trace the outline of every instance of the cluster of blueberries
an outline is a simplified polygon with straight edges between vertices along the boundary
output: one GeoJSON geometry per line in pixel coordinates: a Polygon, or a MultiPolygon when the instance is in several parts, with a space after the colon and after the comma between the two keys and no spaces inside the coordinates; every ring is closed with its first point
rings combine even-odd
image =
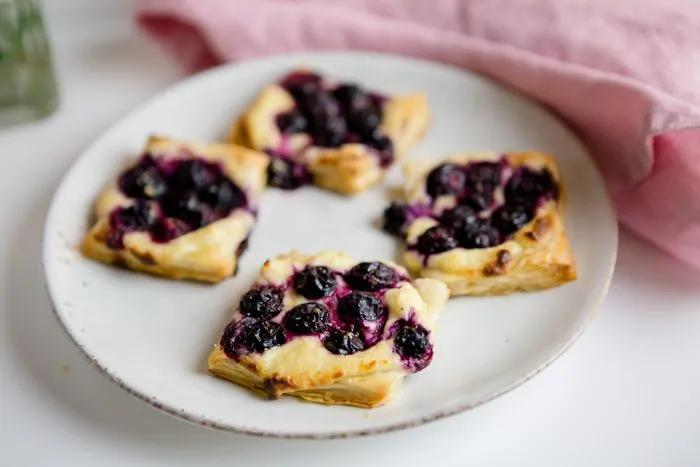
{"type": "Polygon", "coordinates": [[[248,205],[245,193],[225,175],[218,164],[194,158],[186,158],[167,160],[155,159],[147,153],[140,160],[138,164],[121,174],[118,180],[118,185],[123,194],[136,200],[132,206],[115,208],[110,215],[110,225],[111,229],[107,242],[110,247],[118,249],[123,247],[123,234],[134,231],[148,231],[155,242],[166,242],[193,230],[200,228],[226,216],[234,209],[248,205]]]}
{"type": "MultiPolygon", "coordinates": [[[[392,141],[378,129],[382,118],[382,105],[385,97],[364,90],[355,84],[343,83],[331,89],[326,86],[319,75],[309,72],[295,72],[284,78],[279,84],[292,95],[295,102],[294,109],[276,116],[277,125],[282,134],[306,133],[310,135],[313,145],[321,147],[335,147],[349,143],[361,143],[375,149],[381,165],[388,166],[394,159],[392,141]]],[[[269,151],[273,159],[269,167],[269,184],[280,188],[293,189],[310,182],[310,175],[304,166],[294,161],[292,155],[269,151]]]]}
{"type": "MultiPolygon", "coordinates": [[[[558,198],[558,187],[548,169],[534,170],[524,167],[514,169],[508,180],[503,180],[508,163],[504,159],[500,162],[475,162],[463,165],[448,163],[440,164],[429,173],[426,182],[426,190],[431,199],[431,207],[437,197],[448,195],[456,197],[457,205],[433,216],[439,223],[419,236],[415,245],[409,245],[423,255],[436,254],[459,247],[472,249],[492,247],[507,240],[518,230],[534,218],[538,206],[545,200],[558,198]],[[505,202],[494,209],[496,189],[503,187],[505,202]]],[[[406,204],[392,203],[384,212],[384,230],[398,236],[404,236],[409,225],[422,212],[406,204]]]]}
{"type": "MultiPolygon", "coordinates": [[[[293,275],[289,285],[298,294],[311,301],[302,303],[288,310],[279,322],[271,321],[283,311],[284,287],[262,286],[251,289],[241,299],[239,307],[242,318],[229,324],[223,334],[220,343],[225,353],[233,359],[248,353],[261,353],[270,348],[281,345],[297,336],[318,336],[328,351],[338,355],[349,355],[366,349],[374,345],[383,338],[388,315],[386,306],[382,299],[384,292],[404,279],[392,268],[380,262],[361,262],[344,274],[323,266],[307,266],[293,275]]],[[[419,324],[404,319],[393,324],[388,333],[390,337],[394,337],[394,349],[404,361],[407,367],[417,370],[426,367],[432,356],[432,346],[429,340],[429,331],[419,324]]]]}

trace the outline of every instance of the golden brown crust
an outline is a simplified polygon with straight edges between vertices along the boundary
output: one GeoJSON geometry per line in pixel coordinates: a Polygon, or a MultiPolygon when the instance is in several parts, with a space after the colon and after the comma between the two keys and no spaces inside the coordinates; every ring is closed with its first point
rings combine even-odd
{"type": "Polygon", "coordinates": [[[315,149],[308,151],[306,157],[309,169],[314,177],[314,183],[319,186],[346,195],[352,195],[363,191],[382,179],[384,172],[377,162],[377,158],[368,152],[366,146],[357,144],[348,144],[336,149],[315,149]]]}
{"type": "Polygon", "coordinates": [[[386,102],[381,128],[393,141],[397,156],[397,160],[401,160],[412,146],[416,144],[424,136],[430,121],[430,116],[427,96],[422,92],[392,97],[386,102]]]}
{"type": "MultiPolygon", "coordinates": [[[[517,232],[511,240],[491,248],[475,249],[458,248],[430,256],[425,265],[421,254],[409,249],[404,254],[404,260],[409,270],[422,277],[434,278],[446,282],[452,296],[463,295],[488,295],[505,294],[517,291],[533,291],[557,286],[576,279],[576,270],[573,257],[562,219],[563,203],[551,201],[538,209],[536,217],[517,232]]],[[[533,168],[547,167],[561,186],[558,169],[554,160],[551,156],[535,152],[518,152],[505,155],[513,166],[526,165],[533,168]]],[[[404,194],[412,201],[425,199],[423,188],[425,175],[437,164],[433,163],[407,167],[407,183],[404,194]]],[[[418,218],[409,228],[407,241],[412,242],[424,231],[436,224],[434,220],[427,218],[418,218]]],[[[476,153],[451,156],[448,160],[459,163],[481,160],[494,160],[501,156],[495,153],[476,153]]]]}
{"type": "MultiPolygon", "coordinates": [[[[366,146],[358,144],[346,144],[336,148],[309,147],[310,139],[306,134],[292,135],[285,144],[297,157],[301,163],[307,165],[314,179],[314,183],[321,187],[347,195],[358,193],[377,183],[383,178],[384,170],[380,165],[378,159],[366,146]]],[[[231,127],[229,137],[232,142],[260,151],[280,147],[281,135],[275,124],[275,115],[290,110],[294,105],[293,98],[282,87],[273,84],[265,87],[239,119],[231,127]]],[[[384,110],[380,127],[391,140],[394,146],[396,159],[400,160],[409,149],[424,135],[430,119],[427,98],[422,92],[407,95],[390,97],[384,105],[384,110]]]]}
{"type": "MultiPolygon", "coordinates": [[[[115,207],[131,205],[131,200],[122,195],[113,181],[98,198],[95,204],[96,221],[84,238],[80,249],[86,256],[102,262],[126,267],[130,269],[173,279],[188,279],[207,282],[217,282],[235,273],[237,266],[236,250],[247,237],[255,222],[255,216],[245,209],[236,209],[229,216],[166,243],[154,243],[146,232],[134,232],[124,235],[124,249],[111,249],[106,242],[109,228],[109,215],[115,207]]],[[[166,157],[174,151],[189,150],[198,157],[219,162],[227,175],[248,194],[249,200],[255,203],[266,182],[267,156],[249,149],[228,144],[210,144],[191,143],[154,136],[149,139],[145,151],[156,157],[166,157]]]]}
{"type": "MultiPolygon", "coordinates": [[[[208,359],[210,372],[218,376],[244,386],[262,395],[273,398],[286,394],[325,404],[341,404],[362,407],[374,407],[387,401],[408,373],[393,350],[393,339],[384,340],[366,350],[345,356],[330,354],[317,337],[298,337],[284,345],[270,349],[261,354],[246,354],[237,359],[228,358],[217,344],[208,359]]],[[[389,314],[387,328],[400,319],[407,319],[409,313],[415,313],[413,318],[427,329],[432,331],[448,295],[447,287],[437,280],[419,279],[414,285],[406,281],[398,287],[390,290],[385,295],[389,314]]],[[[323,265],[339,270],[347,270],[357,262],[341,252],[327,251],[314,255],[305,255],[295,252],[264,262],[258,284],[279,285],[287,280],[292,271],[297,270],[308,264],[323,265]]],[[[286,310],[306,300],[292,292],[286,292],[284,304],[286,310]]],[[[393,267],[402,269],[392,263],[386,263],[393,267]]]]}
{"type": "Polygon", "coordinates": [[[273,377],[263,380],[258,372],[249,370],[243,365],[227,357],[217,344],[209,357],[208,362],[209,370],[217,376],[243,386],[249,389],[263,397],[274,398],[287,394],[313,402],[331,405],[346,405],[364,408],[376,407],[388,401],[398,388],[406,374],[399,371],[386,372],[354,377],[338,377],[325,383],[319,383],[306,389],[295,388],[286,380],[273,377]]]}

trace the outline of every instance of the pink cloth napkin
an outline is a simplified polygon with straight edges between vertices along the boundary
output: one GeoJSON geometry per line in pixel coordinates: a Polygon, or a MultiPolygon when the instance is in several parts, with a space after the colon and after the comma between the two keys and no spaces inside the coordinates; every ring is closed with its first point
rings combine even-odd
{"type": "Polygon", "coordinates": [[[168,49],[188,70],[195,71],[223,62],[291,51],[318,49],[357,49],[390,52],[441,61],[482,73],[524,93],[557,111],[584,139],[605,176],[623,224],[680,259],[700,268],[700,3],[638,0],[431,0],[141,0],[136,16],[143,29],[168,49]]]}

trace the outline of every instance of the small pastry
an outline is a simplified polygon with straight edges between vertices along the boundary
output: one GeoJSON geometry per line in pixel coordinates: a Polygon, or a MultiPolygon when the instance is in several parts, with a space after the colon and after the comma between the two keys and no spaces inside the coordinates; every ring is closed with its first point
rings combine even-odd
{"type": "Polygon", "coordinates": [[[433,329],[448,296],[448,289],[439,281],[428,279],[410,280],[403,268],[388,262],[357,262],[342,252],[325,251],[312,256],[293,252],[265,262],[255,283],[242,297],[232,319],[209,357],[208,364],[212,373],[272,399],[287,394],[318,403],[373,407],[386,402],[398,388],[406,375],[422,370],[430,364],[433,354],[433,329]]]}
{"type": "Polygon", "coordinates": [[[557,286],[576,278],[576,269],[562,218],[562,183],[553,157],[537,152],[489,153],[458,154],[439,161],[423,161],[407,164],[405,168],[405,182],[402,201],[393,203],[384,211],[384,229],[403,238],[407,244],[403,259],[408,269],[419,276],[439,279],[447,284],[452,295],[482,295],[503,294],[521,290],[536,290],[557,286]]]}
{"type": "Polygon", "coordinates": [[[243,147],[227,144],[207,144],[191,143],[159,137],[151,137],[147,143],[142,156],[123,171],[100,195],[95,205],[95,222],[82,242],[82,250],[85,255],[99,261],[120,265],[135,270],[175,279],[188,279],[211,282],[219,281],[235,273],[239,257],[245,249],[249,234],[255,222],[258,198],[266,183],[267,156],[243,147]]]}
{"type": "Polygon", "coordinates": [[[427,100],[425,94],[417,93],[400,96],[388,96],[363,89],[353,83],[339,83],[308,71],[295,71],[276,83],[266,86],[231,129],[231,141],[270,154],[269,185],[291,189],[310,183],[347,195],[361,192],[381,180],[386,169],[424,135],[429,119],[427,100]]]}

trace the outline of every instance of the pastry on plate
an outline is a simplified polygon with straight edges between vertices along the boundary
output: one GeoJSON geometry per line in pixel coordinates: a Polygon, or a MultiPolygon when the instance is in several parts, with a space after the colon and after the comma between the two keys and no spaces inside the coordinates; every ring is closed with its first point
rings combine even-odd
{"type": "Polygon", "coordinates": [[[433,355],[433,328],[448,297],[448,290],[442,282],[430,279],[410,280],[404,269],[390,262],[358,262],[341,252],[325,251],[314,255],[304,255],[294,251],[265,262],[255,283],[242,297],[232,319],[209,357],[208,364],[212,373],[272,399],[287,394],[318,403],[373,407],[388,401],[406,375],[422,370],[429,365],[433,355]]]}
{"type": "Polygon", "coordinates": [[[81,244],[84,255],[96,260],[170,278],[217,282],[235,273],[238,261],[247,244],[247,240],[256,218],[258,197],[265,186],[268,159],[265,155],[246,148],[229,144],[201,144],[152,136],[147,142],[142,155],[122,171],[101,193],[94,207],[94,223],[81,244]]]}
{"type": "Polygon", "coordinates": [[[562,185],[556,163],[551,156],[536,152],[515,152],[503,154],[484,152],[454,155],[439,161],[420,161],[405,165],[405,182],[402,200],[391,204],[384,212],[384,229],[403,238],[406,243],[404,261],[409,270],[422,277],[436,278],[446,283],[452,295],[489,295],[549,288],[576,279],[576,269],[563,221],[562,185]]]}
{"type": "Polygon", "coordinates": [[[387,168],[423,136],[429,121],[427,98],[422,92],[391,97],[363,89],[352,83],[340,83],[309,71],[295,71],[282,78],[279,82],[266,86],[234,125],[230,136],[233,142],[270,154],[269,185],[290,189],[312,182],[321,187],[347,195],[361,192],[379,181],[387,168]]]}

